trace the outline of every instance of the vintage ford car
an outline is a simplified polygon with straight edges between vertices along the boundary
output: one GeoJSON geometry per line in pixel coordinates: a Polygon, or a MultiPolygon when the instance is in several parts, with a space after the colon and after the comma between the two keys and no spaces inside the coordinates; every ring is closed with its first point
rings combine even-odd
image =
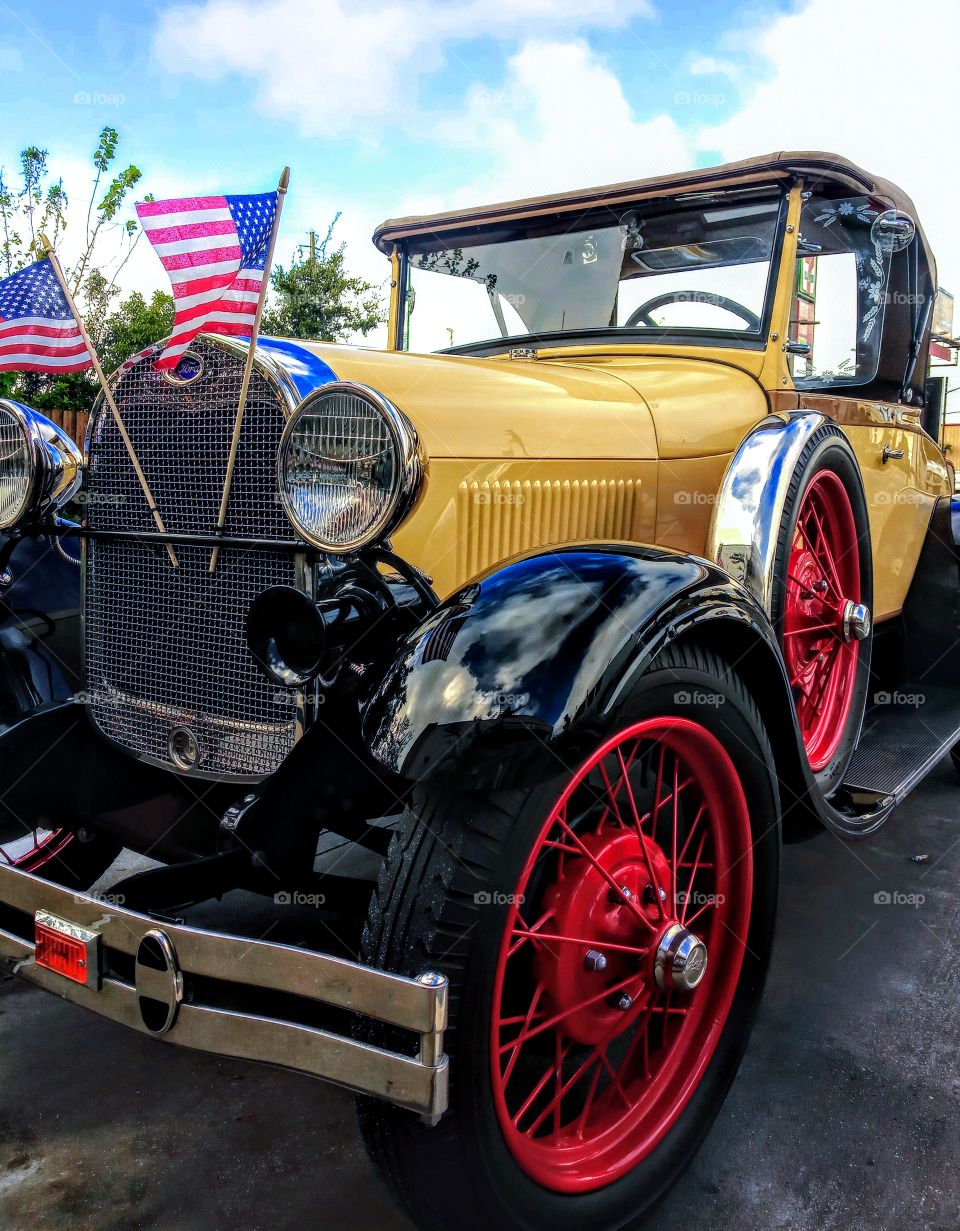
{"type": "Polygon", "coordinates": [[[268,339],[259,343],[224,534],[214,534],[247,344],[203,335],[168,376],[145,353],[114,378],[115,399],[167,527],[158,533],[110,410],[94,410],[84,451],[23,404],[0,402],[2,575],[0,952],[26,980],[168,1043],[286,1066],[357,1090],[362,1132],[377,1167],[420,1229],[632,1227],[680,1175],[711,1123],[739,1065],[764,986],[776,911],[781,842],[827,827],[844,840],[868,836],[959,735],[960,687],[955,643],[960,585],[952,474],[930,430],[925,384],[935,265],[908,197],[836,155],[804,153],[383,225],[374,237],[394,271],[387,351],[268,339]],[[240,936],[191,923],[191,907],[239,890],[240,936]],[[88,891],[124,847],[161,863],[88,891]]]}

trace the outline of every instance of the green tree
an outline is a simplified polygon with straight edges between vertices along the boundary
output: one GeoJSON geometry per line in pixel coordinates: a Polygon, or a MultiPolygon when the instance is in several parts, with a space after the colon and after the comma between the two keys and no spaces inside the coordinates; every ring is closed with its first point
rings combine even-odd
{"type": "Polygon", "coordinates": [[[171,296],[157,289],[148,301],[139,291],[133,293],[119,305],[118,309],[106,318],[98,349],[105,371],[113,371],[127,359],[170,333],[173,325],[173,301],[171,296]]]}
{"type": "Polygon", "coordinates": [[[275,297],[273,304],[265,311],[262,328],[265,334],[340,342],[357,333],[364,335],[387,320],[387,316],[380,289],[360,276],[350,274],[346,268],[345,243],[331,247],[333,232],[340,217],[339,212],[329,226],[324,240],[304,259],[295,258],[289,267],[277,265],[272,272],[271,284],[275,297]]]}
{"type": "MultiPolygon", "coordinates": [[[[135,219],[122,220],[120,215],[131,191],[143,175],[134,164],[115,172],[120,135],[107,125],[100,132],[92,160],[94,172],[86,212],[86,225],[77,262],[64,270],[93,339],[100,346],[112,314],[112,303],[119,298],[117,279],[143,235],[135,219]]],[[[30,145],[21,151],[18,183],[13,185],[5,168],[0,167],[0,277],[6,277],[44,256],[40,236],[45,233],[55,246],[67,228],[68,195],[61,178],[50,172],[47,149],[30,145]]],[[[0,396],[15,397],[42,410],[88,409],[96,395],[97,385],[88,372],[53,376],[36,373],[0,373],[0,396]]],[[[144,301],[127,309],[127,329],[138,336],[143,332],[130,324],[140,309],[145,313],[144,328],[156,318],[144,301]]]]}

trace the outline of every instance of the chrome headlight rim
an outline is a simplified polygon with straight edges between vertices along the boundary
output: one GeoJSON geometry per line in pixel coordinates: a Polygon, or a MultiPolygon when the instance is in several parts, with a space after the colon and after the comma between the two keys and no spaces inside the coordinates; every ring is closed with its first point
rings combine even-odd
{"type": "Polygon", "coordinates": [[[311,545],[328,554],[345,555],[386,540],[408,515],[421,491],[426,461],[416,430],[405,414],[377,390],[357,382],[335,381],[324,385],[307,395],[289,418],[281,437],[277,461],[277,481],[282,505],[292,525],[311,545]],[[381,515],[364,533],[351,539],[334,542],[325,538],[303,522],[296,513],[288,494],[285,481],[285,461],[290,440],[302,416],[319,402],[336,394],[356,396],[370,403],[383,418],[397,453],[399,478],[381,515]]]}
{"type": "Polygon", "coordinates": [[[24,436],[31,468],[25,496],[14,517],[0,521],[0,531],[7,532],[26,522],[38,522],[49,512],[54,512],[73,498],[82,486],[84,471],[83,453],[69,435],[56,424],[28,406],[10,399],[0,399],[0,407],[12,415],[24,436]]]}
{"type": "Polygon", "coordinates": [[[22,437],[22,444],[27,456],[31,470],[22,499],[13,516],[0,517],[0,530],[5,531],[12,529],[24,520],[28,511],[32,506],[40,474],[37,446],[31,420],[26,407],[9,399],[0,399],[0,408],[11,416],[22,437]]]}

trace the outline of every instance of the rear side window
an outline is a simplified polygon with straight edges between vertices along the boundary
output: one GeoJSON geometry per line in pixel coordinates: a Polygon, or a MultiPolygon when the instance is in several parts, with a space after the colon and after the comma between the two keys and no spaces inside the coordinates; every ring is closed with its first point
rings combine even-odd
{"type": "Polygon", "coordinates": [[[791,370],[796,387],[803,389],[868,384],[877,375],[889,279],[891,246],[876,221],[890,212],[882,203],[867,197],[830,198],[810,194],[802,209],[795,292],[790,328],[791,370]]]}

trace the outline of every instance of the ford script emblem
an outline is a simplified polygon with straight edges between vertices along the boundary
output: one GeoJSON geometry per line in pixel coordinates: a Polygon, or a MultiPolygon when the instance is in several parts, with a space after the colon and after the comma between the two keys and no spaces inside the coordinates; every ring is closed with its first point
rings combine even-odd
{"type": "Polygon", "coordinates": [[[168,382],[179,386],[191,384],[201,377],[204,371],[204,364],[202,358],[194,352],[187,351],[180,359],[172,372],[165,372],[164,375],[168,382]]]}
{"type": "Polygon", "coordinates": [[[158,929],[151,929],[144,934],[138,947],[135,965],[135,985],[139,1011],[145,1028],[152,1034],[165,1034],[174,1025],[183,997],[183,978],[172,943],[167,935],[158,929]]]}
{"type": "Polygon", "coordinates": [[[198,739],[192,730],[185,726],[179,726],[172,729],[168,737],[167,745],[170,758],[176,767],[185,771],[193,769],[200,760],[200,747],[198,739]]]}

